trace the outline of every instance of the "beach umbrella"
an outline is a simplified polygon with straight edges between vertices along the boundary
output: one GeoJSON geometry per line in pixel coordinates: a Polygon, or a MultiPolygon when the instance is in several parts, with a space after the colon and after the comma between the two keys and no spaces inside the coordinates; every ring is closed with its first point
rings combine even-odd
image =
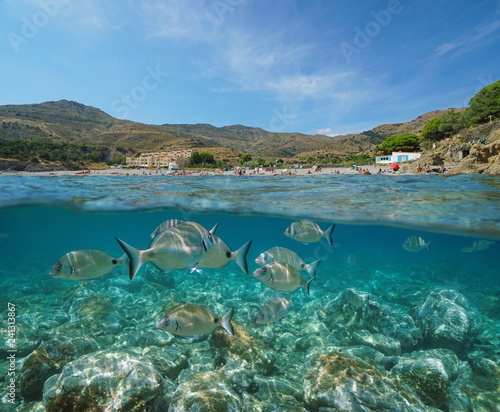
{"type": "Polygon", "coordinates": [[[393,163],[391,166],[391,167],[393,170],[397,170],[399,169],[399,165],[397,163],[393,163]]]}

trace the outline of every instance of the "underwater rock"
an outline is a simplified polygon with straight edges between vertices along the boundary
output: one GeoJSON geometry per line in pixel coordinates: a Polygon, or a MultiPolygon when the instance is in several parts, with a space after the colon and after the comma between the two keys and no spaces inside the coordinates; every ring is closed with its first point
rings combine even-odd
{"type": "Polygon", "coordinates": [[[431,348],[446,348],[458,353],[463,349],[469,347],[480,332],[481,323],[479,316],[470,306],[466,298],[459,293],[453,290],[442,289],[431,292],[427,299],[418,310],[416,315],[417,321],[422,331],[425,346],[431,348]]]}
{"type": "Polygon", "coordinates": [[[271,371],[276,359],[276,355],[266,347],[263,343],[256,339],[242,326],[236,322],[233,323],[235,335],[233,336],[222,330],[218,329],[211,334],[208,341],[213,349],[217,351],[217,362],[223,365],[227,363],[231,360],[236,360],[241,359],[246,361],[251,369],[257,374],[266,375],[271,371]]]}
{"type": "Polygon", "coordinates": [[[367,363],[358,359],[354,359],[341,353],[336,352],[318,356],[311,360],[308,370],[304,378],[304,392],[305,400],[309,408],[316,410],[323,408],[327,410],[356,411],[383,410],[388,411],[427,411],[427,408],[410,388],[392,379],[384,372],[378,371],[367,363]]]}
{"type": "Polygon", "coordinates": [[[175,337],[171,333],[166,333],[157,329],[150,329],[142,330],[132,327],[125,327],[117,337],[114,345],[117,349],[138,348],[143,349],[149,346],[163,347],[171,344],[175,341],[175,337]]]}
{"type": "Polygon", "coordinates": [[[254,388],[256,391],[253,395],[258,399],[262,401],[268,401],[277,405],[281,405],[281,400],[285,397],[289,397],[294,398],[296,402],[302,403],[304,400],[303,388],[301,383],[294,382],[281,377],[271,376],[273,377],[267,377],[256,375],[254,381],[254,388]]]}
{"type": "Polygon", "coordinates": [[[95,294],[78,299],[72,304],[68,311],[72,322],[81,322],[85,329],[97,336],[107,334],[116,334],[122,330],[125,326],[126,322],[122,313],[107,297],[95,294]]]}
{"type": "Polygon", "coordinates": [[[208,412],[231,411],[241,411],[241,401],[238,395],[232,389],[226,380],[227,379],[224,373],[220,371],[210,371],[197,373],[191,376],[189,380],[180,384],[173,395],[168,410],[173,412],[178,411],[199,411],[208,412]]]}
{"type": "Polygon", "coordinates": [[[488,295],[484,297],[484,301],[482,307],[482,308],[486,315],[492,319],[496,320],[500,320],[500,291],[496,291],[496,292],[488,295]]]}
{"type": "MultiPolygon", "coordinates": [[[[351,334],[356,331],[362,330],[366,330],[373,334],[378,334],[398,340],[400,343],[402,351],[408,351],[420,342],[422,337],[420,330],[416,327],[412,318],[408,314],[397,311],[387,305],[379,303],[375,297],[367,292],[363,292],[352,289],[346,289],[330,302],[325,305],[319,313],[319,316],[324,322],[333,332],[340,331],[346,331],[351,334]]],[[[344,344],[348,344],[348,342],[338,342],[344,344]]]]}
{"type": "Polygon", "coordinates": [[[247,361],[239,359],[240,360],[230,360],[220,371],[224,373],[226,380],[233,390],[240,395],[245,392],[254,393],[257,389],[255,385],[255,375],[249,366],[247,361]]]}
{"type": "Polygon", "coordinates": [[[295,344],[295,348],[297,351],[304,352],[308,350],[310,348],[316,346],[320,346],[324,343],[323,342],[318,336],[312,335],[308,335],[310,336],[304,336],[296,340],[295,344]]]}
{"type": "Polygon", "coordinates": [[[132,355],[126,352],[111,352],[101,351],[93,354],[85,355],[65,365],[61,373],[53,376],[47,380],[44,386],[44,404],[49,411],[74,410],[79,411],[132,410],[156,410],[164,400],[163,397],[168,389],[172,389],[172,385],[167,378],[162,378],[151,362],[149,358],[132,355]]]}
{"type": "Polygon", "coordinates": [[[99,346],[93,338],[87,335],[80,333],[76,333],[69,336],[60,334],[47,341],[43,342],[38,348],[27,357],[20,370],[19,387],[22,395],[27,399],[33,400],[42,399],[42,392],[43,386],[46,380],[53,375],[60,372],[65,364],[84,354],[94,352],[100,349],[99,346]]]}
{"type": "Polygon", "coordinates": [[[373,334],[366,330],[360,330],[353,333],[353,343],[367,346],[376,350],[386,355],[391,356],[397,356],[401,354],[401,345],[399,340],[383,335],[377,333],[373,334]]]}
{"type": "Polygon", "coordinates": [[[188,352],[186,349],[176,348],[175,347],[161,348],[155,346],[151,346],[145,348],[142,352],[142,356],[150,359],[157,371],[163,376],[165,376],[174,381],[179,376],[180,372],[188,367],[188,360],[187,356],[188,352]]]}
{"type": "Polygon", "coordinates": [[[458,367],[460,362],[453,351],[445,349],[437,349],[439,350],[420,351],[412,353],[404,357],[400,357],[398,362],[391,371],[391,375],[399,377],[400,381],[406,384],[412,388],[423,402],[427,405],[439,408],[442,407],[448,394],[450,382],[456,378],[458,367]]]}
{"type": "Polygon", "coordinates": [[[206,336],[195,339],[191,339],[175,338],[178,342],[178,347],[184,349],[188,359],[188,366],[181,371],[177,379],[178,382],[184,382],[190,380],[194,374],[201,372],[207,372],[215,369],[216,355],[206,340],[207,338],[206,336]],[[205,339],[204,341],[199,341],[199,339],[205,339]]]}

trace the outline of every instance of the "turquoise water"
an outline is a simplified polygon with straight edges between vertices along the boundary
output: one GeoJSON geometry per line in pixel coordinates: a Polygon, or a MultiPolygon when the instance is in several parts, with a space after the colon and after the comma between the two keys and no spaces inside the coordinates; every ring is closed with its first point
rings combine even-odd
{"type": "Polygon", "coordinates": [[[324,375],[314,356],[345,356],[366,367],[362,373],[394,384],[393,396],[389,390],[388,399],[404,394],[411,407],[393,410],[486,410],[500,403],[500,179],[484,176],[276,176],[276,177],[0,177],[0,295],[4,319],[8,313],[8,303],[15,304],[15,343],[8,342],[6,324],[1,347],[15,349],[0,359],[5,408],[12,406],[10,399],[22,410],[89,410],[88,397],[103,411],[111,398],[128,398],[126,384],[136,395],[129,405],[114,410],[342,410],[342,406],[318,392],[336,393],[344,386],[353,398],[360,397],[347,410],[376,410],[378,395],[369,383],[358,381],[354,390],[347,374],[337,375],[346,381],[310,382],[324,375]],[[249,274],[244,274],[234,261],[219,269],[179,270],[164,274],[146,263],[131,282],[125,268],[116,268],[110,275],[83,282],[52,278],[47,273],[63,254],[80,249],[102,250],[118,258],[124,253],[114,237],[145,250],[155,227],[171,218],[198,222],[208,229],[219,223],[216,234],[235,251],[248,240],[253,240],[247,257],[249,274]],[[279,296],[251,274],[257,269],[256,256],[275,245],[295,251],[307,263],[321,258],[309,295],[302,289],[291,294],[294,305],[281,324],[260,326],[254,321],[265,302],[279,296]],[[232,342],[222,328],[195,340],[176,337],[155,327],[170,308],[181,303],[203,304],[220,317],[233,306],[236,335],[232,342]],[[457,366],[453,374],[448,369],[443,394],[428,394],[407,375],[401,365],[418,355],[428,360],[452,355],[457,366]],[[131,363],[136,358],[153,369],[138,383],[127,383],[117,389],[111,383],[89,391],[91,376],[113,376],[119,382],[120,367],[105,369],[95,357],[108,355],[128,357],[122,363],[131,363]],[[467,329],[466,336],[438,340],[429,330],[429,319],[439,318],[449,329],[450,322],[446,315],[456,307],[444,306],[444,298],[433,306],[432,316],[422,310],[429,298],[447,292],[456,294],[445,302],[467,301],[457,312],[465,317],[454,319],[457,324],[467,322],[480,326],[467,329]],[[314,220],[324,230],[334,223],[333,247],[326,240],[304,245],[284,235],[284,230],[299,217],[314,220]],[[407,326],[380,327],[394,317],[388,314],[403,314],[414,323],[413,332],[421,335],[410,346],[393,330],[407,326]],[[410,235],[432,242],[430,249],[411,254],[400,246],[410,235]],[[461,250],[482,239],[492,242],[488,249],[466,253],[461,250]],[[70,370],[78,391],[62,391],[65,374],[70,370]],[[16,371],[10,375],[8,355],[14,353],[16,371]],[[365,409],[352,406],[366,402],[361,387],[371,394],[365,409]],[[9,396],[9,379],[14,378],[15,397],[9,396]],[[80,375],[93,365],[92,373],[85,379],[80,375]],[[374,315],[370,300],[382,308],[374,315]],[[406,386],[401,388],[394,383],[397,376],[406,386]],[[359,299],[342,298],[356,293],[359,299]],[[391,355],[391,368],[384,359],[391,355]],[[400,351],[388,347],[401,344],[400,351]],[[482,379],[489,372],[488,385],[482,379]]]}

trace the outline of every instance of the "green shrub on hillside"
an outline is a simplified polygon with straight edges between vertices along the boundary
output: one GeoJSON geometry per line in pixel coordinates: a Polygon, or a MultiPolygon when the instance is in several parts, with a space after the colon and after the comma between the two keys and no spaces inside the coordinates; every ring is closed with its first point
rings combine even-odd
{"type": "Polygon", "coordinates": [[[433,119],[426,123],[423,128],[421,136],[423,140],[438,141],[444,138],[444,133],[440,129],[443,121],[443,117],[441,116],[433,119]]]}
{"type": "Polygon", "coordinates": [[[344,160],[344,163],[348,164],[365,165],[373,164],[375,159],[367,154],[355,155],[351,154],[351,155],[346,156],[344,160]]]}
{"type": "Polygon", "coordinates": [[[475,124],[480,124],[489,121],[489,115],[496,119],[500,118],[500,80],[485,87],[470,99],[468,111],[471,121],[475,124]]]}
{"type": "Polygon", "coordinates": [[[451,109],[442,116],[431,120],[427,122],[422,131],[422,140],[427,141],[439,141],[445,138],[448,138],[471,125],[471,119],[468,111],[457,112],[453,109],[451,109]]]}
{"type": "Polygon", "coordinates": [[[40,138],[29,141],[18,139],[0,139],[0,157],[5,158],[9,158],[26,161],[36,158],[45,161],[58,161],[66,163],[81,161],[101,162],[104,158],[104,152],[102,148],[98,146],[87,146],[83,144],[72,144],[65,141],[58,141],[48,138],[40,138]]]}
{"type": "Polygon", "coordinates": [[[394,151],[413,152],[418,151],[420,147],[420,140],[415,134],[409,133],[399,135],[391,136],[384,140],[378,147],[379,152],[386,154],[390,154],[394,151]]]}

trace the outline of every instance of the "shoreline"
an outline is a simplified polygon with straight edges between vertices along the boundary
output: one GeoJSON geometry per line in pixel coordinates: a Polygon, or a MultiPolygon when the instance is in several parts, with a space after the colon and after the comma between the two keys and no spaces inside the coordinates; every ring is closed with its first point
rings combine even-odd
{"type": "MultiPolygon", "coordinates": [[[[175,171],[161,170],[125,169],[84,169],[85,173],[78,171],[63,170],[57,171],[0,171],[0,176],[44,176],[48,177],[67,176],[145,176],[177,176],[186,177],[226,175],[238,176],[238,172],[234,170],[228,171],[201,171],[197,169],[179,170],[175,171]]],[[[243,176],[274,176],[278,175],[305,176],[332,174],[349,175],[363,175],[356,169],[345,167],[326,167],[316,171],[311,168],[277,168],[272,171],[265,171],[267,168],[260,168],[258,174],[255,169],[249,168],[245,169],[243,176]]],[[[359,166],[359,169],[367,170],[371,176],[375,174],[392,175],[399,175],[399,174],[412,175],[416,174],[408,171],[403,165],[399,172],[393,172],[389,167],[368,165],[369,166],[359,166]],[[378,172],[382,169],[382,173],[378,172]]],[[[423,175],[436,174],[438,173],[421,173],[423,175]]]]}

